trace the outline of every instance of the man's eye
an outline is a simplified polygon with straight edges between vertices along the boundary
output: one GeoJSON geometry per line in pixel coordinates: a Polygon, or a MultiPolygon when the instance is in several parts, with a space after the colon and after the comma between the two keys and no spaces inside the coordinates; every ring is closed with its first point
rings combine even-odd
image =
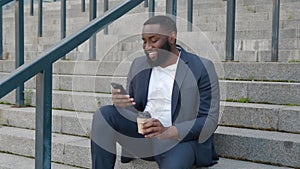
{"type": "Polygon", "coordinates": [[[153,43],[157,42],[157,39],[151,39],[152,44],[153,43]]]}

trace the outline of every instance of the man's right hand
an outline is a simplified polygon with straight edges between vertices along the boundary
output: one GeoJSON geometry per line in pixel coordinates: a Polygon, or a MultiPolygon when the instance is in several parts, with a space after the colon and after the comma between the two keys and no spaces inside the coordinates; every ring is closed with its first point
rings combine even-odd
{"type": "Polygon", "coordinates": [[[134,99],[132,97],[131,99],[129,95],[120,94],[121,90],[119,89],[112,89],[112,100],[114,105],[118,107],[124,108],[128,106],[131,106],[135,105],[134,99]]]}

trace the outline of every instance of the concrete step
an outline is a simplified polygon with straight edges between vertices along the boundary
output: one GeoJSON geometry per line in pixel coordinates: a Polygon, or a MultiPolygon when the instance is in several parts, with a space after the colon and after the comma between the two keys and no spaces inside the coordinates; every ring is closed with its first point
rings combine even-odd
{"type": "MultiPolygon", "coordinates": [[[[0,153],[0,169],[32,169],[35,167],[35,163],[33,158],[30,158],[17,155],[10,154],[4,153],[0,153]]],[[[52,162],[51,167],[53,169],[80,169],[77,167],[75,167],[61,164],[53,163],[52,162]]]]}
{"type": "MultiPolygon", "coordinates": [[[[300,115],[300,106],[294,106],[269,105],[261,104],[244,103],[228,102],[221,102],[221,108],[219,121],[219,125],[228,126],[249,128],[266,130],[275,131],[279,131],[295,133],[300,133],[300,126],[297,120],[300,115]]],[[[59,110],[53,109],[53,132],[75,135],[85,136],[89,136],[89,132],[91,128],[92,114],[93,113],[76,111],[59,110]]],[[[8,105],[0,105],[0,123],[9,126],[23,128],[35,129],[35,107],[15,108],[8,105]]]]}
{"type": "MultiPolygon", "coordinates": [[[[238,40],[239,39],[235,40],[235,51],[270,51],[271,49],[271,39],[242,39],[238,40]]],[[[279,50],[299,50],[299,46],[298,44],[300,40],[298,39],[300,38],[285,38],[287,39],[282,39],[277,42],[281,45],[279,45],[279,50]]],[[[217,50],[220,49],[224,50],[225,48],[224,43],[225,45],[225,41],[212,41],[212,43],[217,50]]]]}
{"type": "MultiPolygon", "coordinates": [[[[0,153],[1,160],[0,163],[0,169],[30,169],[34,168],[34,159],[20,156],[16,155],[8,154],[4,153],[0,153]]],[[[230,159],[222,158],[221,157],[218,163],[212,167],[208,167],[211,169],[230,169],[234,168],[245,169],[253,168],[268,169],[284,169],[289,167],[280,167],[262,164],[255,163],[230,159]]],[[[131,162],[131,168],[126,168],[129,169],[138,169],[142,167],[144,162],[148,163],[148,162],[141,160],[135,160],[131,162]]],[[[56,169],[75,169],[78,167],[72,167],[65,165],[53,163],[52,164],[51,168],[56,169]]],[[[155,166],[151,164],[147,165],[149,166],[145,166],[150,169],[151,166],[155,166]]],[[[206,168],[201,168],[204,169],[206,168]]]]}
{"type": "Polygon", "coordinates": [[[300,134],[300,123],[295,119],[299,119],[300,115],[300,106],[287,106],[277,105],[259,104],[247,103],[225,102],[221,102],[221,110],[219,118],[219,125],[238,127],[267,130],[272,131],[279,131],[296,133],[300,134]]]}
{"type": "MultiPolygon", "coordinates": [[[[267,39],[271,39],[272,30],[271,32],[270,28],[272,27],[269,27],[263,30],[259,30],[259,25],[254,23],[255,27],[256,26],[258,27],[252,30],[248,28],[245,30],[236,30],[235,35],[235,39],[238,40],[252,40],[267,39]]],[[[296,29],[288,29],[280,30],[280,35],[279,35],[281,39],[290,39],[299,38],[300,36],[300,29],[294,28],[296,29]]],[[[219,30],[218,32],[212,31],[204,31],[203,33],[208,36],[209,40],[213,42],[216,41],[225,41],[225,35],[226,33],[219,30]]],[[[247,27],[247,24],[243,24],[243,26],[247,27]]]]}
{"type": "MultiPolygon", "coordinates": [[[[136,55],[144,55],[141,46],[142,43],[139,34],[125,36],[114,36],[116,35],[103,36],[103,34],[97,34],[97,55],[107,61],[121,61],[129,57],[136,55]]],[[[271,42],[270,38],[266,38],[268,35],[264,34],[269,31],[242,31],[239,35],[240,38],[235,40],[235,61],[249,61],[256,62],[258,61],[263,62],[271,60],[271,42]],[[265,36],[265,39],[251,39],[253,38],[246,33],[249,32],[254,36],[261,37],[265,36]]],[[[202,41],[207,45],[199,46],[193,46],[194,49],[201,51],[214,51],[216,56],[214,56],[220,60],[224,60],[225,40],[222,33],[205,32],[202,36],[204,38],[194,38],[189,40],[183,37],[189,37],[196,33],[189,33],[183,32],[178,34],[179,44],[184,45],[194,44],[191,42],[197,42],[202,41]]],[[[294,29],[284,31],[286,33],[281,36],[286,38],[280,40],[279,61],[287,62],[291,60],[300,60],[299,38],[297,38],[298,30],[294,29]],[[289,38],[294,36],[295,38],[289,38]]],[[[26,43],[29,44],[25,49],[26,49],[25,53],[26,59],[31,59],[36,58],[39,53],[51,48],[56,42],[60,41],[60,38],[55,36],[50,39],[48,37],[44,37],[36,39],[27,39],[26,43]]],[[[86,42],[71,52],[67,57],[72,60],[87,60],[88,58],[87,54],[88,50],[88,42],[86,42]]],[[[4,52],[10,53],[10,59],[14,59],[14,55],[13,38],[4,44],[4,52]]]]}
{"type": "Polygon", "coordinates": [[[281,104],[293,104],[300,105],[300,102],[296,100],[300,97],[299,92],[300,83],[277,82],[266,82],[246,81],[220,81],[221,100],[239,100],[245,98],[250,102],[255,103],[281,104]]]}
{"type": "Polygon", "coordinates": [[[300,75],[296,72],[299,72],[300,67],[300,63],[282,63],[278,62],[276,63],[266,62],[262,63],[254,62],[224,62],[223,65],[224,70],[224,74],[223,78],[228,79],[237,79],[235,80],[242,79],[254,80],[267,81],[281,81],[300,82],[300,75]]]}
{"type": "MultiPolygon", "coordinates": [[[[57,134],[52,134],[52,160],[55,162],[88,168],[90,167],[90,142],[88,138],[83,137],[79,137],[67,135],[57,134]]],[[[0,130],[0,150],[3,152],[7,152],[11,153],[25,156],[30,157],[34,157],[35,151],[34,145],[35,131],[33,130],[23,129],[8,127],[1,127],[0,130]]]]}
{"type": "MultiPolygon", "coordinates": [[[[99,107],[103,105],[111,104],[111,95],[109,94],[90,93],[84,92],[79,92],[59,91],[53,91],[52,98],[52,107],[56,109],[72,110],[86,112],[95,112],[95,110],[99,107]]],[[[34,106],[36,101],[35,90],[26,91],[25,93],[29,93],[28,95],[26,94],[26,96],[25,103],[34,106]]],[[[1,104],[2,103],[6,103],[13,104],[15,103],[15,93],[14,91],[0,99],[1,104]]]]}
{"type": "MultiPolygon", "coordinates": [[[[269,50],[248,50],[244,51],[236,50],[235,52],[235,56],[234,60],[240,62],[261,62],[259,63],[267,62],[271,62],[271,51],[269,50]]],[[[288,50],[282,49],[284,50],[279,50],[278,55],[278,62],[291,62],[291,63],[295,62],[299,62],[300,58],[300,50],[288,50]]]]}
{"type": "MultiPolygon", "coordinates": [[[[236,39],[270,39],[271,35],[271,21],[255,21],[251,22],[246,20],[245,22],[236,22],[236,39]]],[[[297,26],[300,22],[294,21],[288,21],[281,23],[280,34],[280,39],[293,38],[297,38],[299,35],[299,30],[297,26]],[[288,23],[294,24],[293,25],[287,24],[288,23]],[[289,25],[289,27],[285,26],[289,25]]],[[[198,23],[194,23],[194,26],[198,27],[198,29],[206,32],[212,32],[212,34],[217,31],[221,33],[222,37],[225,36],[226,25],[218,22],[200,22],[198,23]]],[[[60,25],[60,19],[50,19],[44,24],[43,28],[44,36],[47,37],[47,35],[54,35],[60,38],[60,25]]],[[[77,30],[88,23],[89,19],[82,17],[75,18],[67,18],[67,25],[66,29],[67,33],[71,33],[73,31],[77,30]]],[[[37,28],[37,19],[25,25],[25,36],[37,35],[37,28]]],[[[119,34],[115,31],[125,27],[121,20],[127,19],[124,17],[120,20],[115,21],[109,28],[111,34],[119,34]]],[[[9,29],[14,26],[14,22],[4,24],[4,30],[9,34],[14,35],[14,30],[9,29]]],[[[179,32],[185,32],[187,27],[182,25],[187,25],[187,22],[179,18],[179,32]]],[[[137,28],[141,28],[140,22],[136,24],[134,24],[137,28]]],[[[143,22],[146,18],[142,16],[141,22],[143,22]]],[[[132,34],[136,34],[138,32],[131,31],[132,34]]],[[[136,27],[134,30],[137,31],[136,27]]],[[[215,40],[216,38],[211,39],[215,40]]]]}
{"type": "MultiPolygon", "coordinates": [[[[54,133],[71,135],[85,137],[89,137],[91,128],[92,120],[93,113],[79,112],[63,110],[59,110],[53,109],[52,112],[52,132],[54,133]]],[[[14,108],[8,105],[0,105],[0,124],[7,126],[20,128],[27,129],[35,129],[35,107],[14,108]]]]}
{"type": "MultiPolygon", "coordinates": [[[[221,100],[242,102],[245,100],[251,103],[265,103],[270,104],[293,105],[300,105],[299,99],[300,93],[300,83],[276,82],[267,82],[245,81],[235,81],[221,80],[220,83],[221,100]]],[[[89,77],[73,78],[69,77],[64,79],[67,80],[57,84],[63,84],[58,86],[53,86],[59,90],[53,90],[53,107],[58,108],[85,111],[93,111],[97,108],[97,104],[110,103],[110,94],[104,94],[110,92],[110,78],[99,78],[89,77]],[[90,81],[88,86],[82,82],[90,81]],[[83,103],[79,105],[75,103],[83,103]],[[104,84],[103,80],[107,81],[104,84]],[[75,85],[74,81],[78,82],[75,85]],[[106,84],[106,87],[101,85],[106,84]],[[77,91],[73,90],[77,88],[77,91]]],[[[27,102],[31,105],[35,105],[35,89],[29,87],[25,92],[28,98],[27,102]]],[[[14,104],[14,92],[11,93],[0,99],[1,102],[6,102],[14,104]]],[[[125,83],[125,78],[116,81],[125,83]]]]}
{"type": "Polygon", "coordinates": [[[276,132],[255,130],[235,128],[229,127],[218,127],[215,140],[217,152],[223,157],[228,157],[240,159],[245,159],[253,161],[262,162],[267,162],[272,164],[276,164],[293,167],[297,168],[300,167],[300,160],[298,154],[300,150],[300,134],[295,134],[276,132]]]}
{"type": "MultiPolygon", "coordinates": [[[[237,4],[237,11],[242,10],[249,12],[252,12],[252,10],[249,11],[249,9],[245,7],[252,7],[256,14],[257,13],[270,11],[272,4],[273,3],[264,3],[260,2],[252,3],[254,2],[249,3],[239,2],[237,4]]],[[[212,9],[224,9],[226,6],[226,2],[222,1],[223,0],[218,0],[213,3],[211,2],[194,2],[194,8],[197,9],[203,10],[212,9]]],[[[282,6],[282,11],[295,9],[299,9],[297,7],[298,3],[293,3],[289,2],[291,3],[282,3],[281,8],[282,6]]],[[[44,9],[46,10],[59,10],[60,4],[59,6],[59,2],[56,2],[52,3],[45,3],[48,7],[44,9]]],[[[185,11],[187,7],[185,7],[187,3],[184,1],[178,1],[178,11],[185,11]]],[[[67,2],[67,6],[72,6],[72,8],[78,7],[76,8],[80,9],[80,3],[75,1],[71,3],[67,2]]],[[[112,3],[111,1],[109,6],[113,6],[121,1],[113,1],[112,3]]],[[[159,7],[163,4],[165,3],[157,1],[157,9],[161,9],[159,7]]],[[[29,11],[27,6],[25,7],[25,11],[29,11]]],[[[141,5],[140,9],[143,9],[143,5],[141,5]]],[[[87,7],[85,8],[88,8],[88,1],[86,5],[87,7]]],[[[99,7],[98,11],[101,11],[101,8],[99,7]]],[[[103,2],[99,3],[102,5],[103,2]]]]}
{"type": "MultiPolygon", "coordinates": [[[[245,80],[283,82],[300,82],[299,67],[299,63],[297,62],[292,63],[272,62],[266,62],[262,63],[254,62],[224,62],[220,63],[214,63],[220,79],[224,79],[233,80],[245,80]]],[[[83,76],[97,76],[126,77],[131,63],[130,61],[117,62],[93,61],[65,61],[61,60],[53,64],[53,73],[58,75],[83,76]]],[[[0,72],[5,76],[14,70],[15,61],[11,60],[0,60],[0,72]]],[[[25,61],[26,64],[31,61],[25,61]]]]}
{"type": "MultiPolygon", "coordinates": [[[[249,141],[246,145],[234,144],[230,143],[230,146],[226,145],[231,141],[235,141],[237,137],[241,140],[241,144],[248,140],[252,141],[251,147],[255,150],[260,149],[256,152],[248,149],[249,155],[240,156],[251,161],[252,159],[263,162],[272,162],[278,164],[286,165],[295,167],[299,166],[299,157],[294,153],[297,153],[299,149],[299,136],[290,134],[286,135],[283,133],[271,133],[274,139],[270,140],[267,136],[270,136],[269,132],[250,130],[246,132],[242,129],[238,129],[225,127],[218,127],[216,137],[217,149],[220,153],[221,156],[225,156],[229,152],[232,154],[240,153],[244,154],[244,148],[248,147],[249,141]],[[283,147],[286,146],[286,141],[290,142],[288,146],[292,144],[293,148],[289,147],[277,150],[267,148],[275,146],[283,147]],[[275,151],[278,157],[274,158],[270,150],[275,151]],[[258,141],[267,147],[264,148],[257,144],[258,141]],[[234,130],[236,134],[229,133],[230,130],[234,130]],[[238,147],[241,146],[241,151],[234,149],[238,147]],[[292,149],[288,152],[284,151],[286,149],[292,149]],[[250,137],[254,134],[259,134],[254,137],[250,137]],[[285,137],[277,138],[284,135],[285,137]],[[223,151],[225,150],[231,150],[233,151],[223,151]],[[223,139],[227,136],[226,140],[223,139]],[[259,160],[255,159],[259,157],[259,160]]],[[[90,142],[87,138],[58,134],[53,133],[52,141],[53,139],[52,148],[52,160],[58,162],[71,165],[88,168],[90,165],[90,142]]],[[[34,156],[34,130],[22,129],[8,127],[1,127],[0,130],[0,150],[11,153],[32,157],[34,156]],[[23,142],[22,146],[19,142],[23,142]]],[[[155,166],[153,162],[147,162],[143,167],[150,165],[155,166]]],[[[118,162],[117,165],[123,165],[118,162]]],[[[232,165],[237,165],[237,163],[233,163],[232,165]]],[[[128,163],[129,166],[134,164],[128,163]]],[[[251,165],[252,163],[247,163],[251,165]]]]}
{"type": "MultiPolygon", "coordinates": [[[[244,161],[231,159],[225,158],[220,158],[219,163],[214,166],[208,168],[215,169],[259,169],[279,169],[290,168],[288,167],[280,167],[272,165],[262,164],[257,163],[253,162],[244,161]]],[[[206,168],[202,168],[200,169],[204,169],[206,168]]]]}
{"type": "MultiPolygon", "coordinates": [[[[135,48],[130,51],[126,51],[118,50],[118,44],[113,44],[117,46],[111,46],[108,48],[101,50],[107,45],[97,44],[97,46],[102,46],[97,49],[97,60],[100,60],[114,62],[119,62],[135,57],[144,55],[144,53],[140,47],[135,48]]],[[[248,50],[235,49],[235,55],[234,60],[238,62],[271,62],[271,51],[268,49],[246,49],[248,50]]],[[[225,50],[223,46],[225,42],[219,42],[211,44],[208,39],[205,40],[207,45],[198,47],[205,50],[199,52],[204,53],[200,55],[217,61],[225,61],[225,50]],[[207,56],[210,51],[214,54],[207,56]]],[[[300,49],[281,49],[278,53],[278,62],[299,62],[300,58],[300,49]]],[[[49,50],[54,45],[42,45],[36,44],[36,46],[30,47],[32,46],[25,47],[28,49],[25,53],[25,60],[32,60],[42,55],[41,54],[45,51],[49,50]],[[38,47],[38,50],[30,50],[38,47]]],[[[66,55],[67,60],[78,61],[85,61],[89,60],[89,52],[83,47],[79,46],[70,52],[66,55]]],[[[3,49],[5,54],[8,54],[8,60],[15,60],[15,50],[13,46],[5,44],[3,49]]],[[[123,46],[131,46],[131,43],[119,43],[123,46]]],[[[186,43],[180,41],[179,45],[186,47],[186,43]]],[[[259,45],[264,47],[262,48],[269,48],[263,44],[259,45]]],[[[134,46],[140,46],[140,43],[135,43],[134,46]]],[[[299,42],[290,42],[296,45],[299,42]]],[[[266,42],[267,45],[272,42],[266,42]]],[[[257,43],[253,43],[254,47],[257,43]]],[[[242,45],[247,48],[247,45],[242,45]]],[[[59,39],[56,40],[58,43],[59,39]]]]}

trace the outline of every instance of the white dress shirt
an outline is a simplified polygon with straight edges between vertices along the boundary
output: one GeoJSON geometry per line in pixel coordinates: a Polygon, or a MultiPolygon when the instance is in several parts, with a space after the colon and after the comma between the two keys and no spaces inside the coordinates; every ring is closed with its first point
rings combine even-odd
{"type": "Polygon", "coordinates": [[[178,63],[179,57],[178,58],[175,64],[167,66],[168,67],[163,68],[159,66],[153,68],[152,71],[149,84],[148,93],[147,104],[145,110],[146,111],[147,111],[151,114],[152,118],[156,118],[157,119],[161,122],[164,127],[168,127],[172,126],[171,106],[173,85],[175,78],[178,63]]]}

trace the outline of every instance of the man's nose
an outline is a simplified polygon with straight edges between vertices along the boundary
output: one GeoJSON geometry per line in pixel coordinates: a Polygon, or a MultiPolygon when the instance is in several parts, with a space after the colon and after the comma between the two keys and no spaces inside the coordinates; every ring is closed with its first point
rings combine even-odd
{"type": "Polygon", "coordinates": [[[147,51],[151,50],[152,49],[152,45],[150,43],[146,42],[145,45],[144,49],[147,51]]]}

